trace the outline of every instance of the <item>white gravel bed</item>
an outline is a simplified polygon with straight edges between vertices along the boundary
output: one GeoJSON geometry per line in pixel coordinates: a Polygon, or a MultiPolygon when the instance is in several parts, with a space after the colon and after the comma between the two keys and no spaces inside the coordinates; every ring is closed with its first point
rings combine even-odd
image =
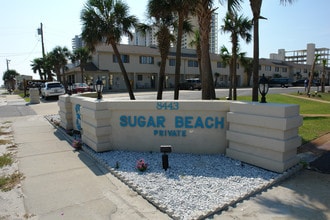
{"type": "Polygon", "coordinates": [[[163,211],[173,218],[178,219],[195,219],[202,218],[235,203],[253,193],[261,190],[270,185],[280,177],[280,174],[269,171],[234,160],[223,155],[200,155],[169,153],[169,164],[170,168],[166,171],[162,168],[162,153],[151,153],[137,152],[115,151],[97,153],[85,146],[84,150],[95,158],[108,168],[119,178],[163,211]],[[142,158],[148,165],[148,169],[143,172],[136,169],[136,162],[142,158]]]}
{"type": "MultiPolygon", "coordinates": [[[[204,155],[168,153],[169,163],[169,169],[164,170],[162,164],[162,153],[154,152],[143,152],[113,151],[98,153],[84,144],[83,150],[111,172],[123,182],[137,192],[154,205],[174,219],[198,219],[205,218],[230,206],[254,194],[263,190],[288,177],[302,168],[298,165],[281,174],[273,172],[232,159],[223,155],[204,155]],[[148,164],[147,170],[142,172],[136,168],[137,162],[142,159],[148,164]]],[[[61,120],[57,114],[46,117],[51,123],[61,120]]],[[[72,141],[73,137],[69,137],[69,141],[72,141]]]]}

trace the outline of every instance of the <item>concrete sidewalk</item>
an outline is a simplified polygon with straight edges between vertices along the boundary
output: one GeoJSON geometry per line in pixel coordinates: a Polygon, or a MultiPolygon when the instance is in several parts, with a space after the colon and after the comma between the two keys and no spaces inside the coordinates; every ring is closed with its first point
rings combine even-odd
{"type": "Polygon", "coordinates": [[[15,141],[19,146],[18,156],[19,160],[19,169],[25,176],[22,185],[25,201],[26,213],[35,215],[39,219],[118,219],[170,219],[167,215],[159,211],[140,196],[118,180],[101,167],[96,164],[87,154],[82,151],[74,151],[62,134],[54,129],[43,116],[36,115],[14,118],[13,125],[15,141]]]}
{"type": "Polygon", "coordinates": [[[3,120],[13,121],[14,138],[15,142],[18,146],[19,171],[24,174],[25,178],[22,182],[22,188],[24,196],[24,203],[27,215],[34,217],[28,219],[79,219],[83,220],[100,219],[170,219],[167,215],[159,211],[151,204],[129,188],[112,175],[108,173],[106,169],[99,165],[83,151],[75,151],[70,145],[63,133],[59,132],[45,119],[44,115],[58,114],[57,100],[52,101],[42,102],[39,104],[26,104],[23,99],[16,95],[1,95],[0,100],[3,120]]]}
{"type": "MultiPolygon", "coordinates": [[[[15,141],[18,145],[19,170],[26,176],[22,183],[26,213],[35,215],[34,219],[147,219],[170,219],[167,215],[161,212],[152,205],[113,176],[82,151],[74,151],[62,133],[57,131],[44,117],[44,115],[57,114],[58,109],[56,101],[26,106],[34,111],[34,115],[7,118],[13,122],[14,135],[15,141]]],[[[209,219],[316,219],[330,219],[330,196],[329,191],[330,175],[306,170],[302,171],[275,186],[240,203],[226,211],[213,215],[209,219]]],[[[14,97],[10,96],[13,102],[14,97]]]]}

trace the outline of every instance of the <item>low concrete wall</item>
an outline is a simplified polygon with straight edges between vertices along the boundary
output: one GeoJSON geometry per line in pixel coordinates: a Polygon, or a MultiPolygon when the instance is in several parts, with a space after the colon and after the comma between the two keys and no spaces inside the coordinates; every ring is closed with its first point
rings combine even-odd
{"type": "Polygon", "coordinates": [[[180,100],[170,101],[164,100],[128,101],[98,100],[77,95],[69,96],[65,95],[59,97],[59,102],[61,121],[61,126],[66,129],[82,130],[82,141],[98,152],[113,150],[144,151],[159,152],[161,145],[173,145],[173,152],[182,153],[207,154],[227,154],[227,156],[277,172],[282,172],[289,168],[297,163],[296,150],[301,142],[298,132],[298,128],[302,123],[302,118],[299,114],[299,105],[294,105],[249,103],[225,101],[208,101],[204,100],[190,101],[180,100]]]}
{"type": "Polygon", "coordinates": [[[227,118],[229,124],[229,128],[227,132],[227,137],[229,144],[226,154],[227,156],[270,170],[278,172],[282,172],[298,163],[297,153],[297,149],[301,144],[301,139],[298,133],[298,129],[302,124],[302,118],[299,114],[299,105],[292,105],[268,103],[255,103],[233,102],[230,106],[230,111],[227,118]]]}
{"type": "Polygon", "coordinates": [[[39,104],[40,102],[40,98],[39,89],[37,88],[30,88],[29,91],[30,99],[30,103],[33,104],[39,104]]]}

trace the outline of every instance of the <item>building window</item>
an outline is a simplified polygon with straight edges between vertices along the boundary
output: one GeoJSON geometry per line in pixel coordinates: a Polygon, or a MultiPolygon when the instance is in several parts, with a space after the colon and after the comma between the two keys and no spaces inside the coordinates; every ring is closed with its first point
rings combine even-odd
{"type": "Polygon", "coordinates": [[[287,68],[285,67],[283,67],[282,70],[282,72],[287,72],[287,68]]]}
{"type": "MultiPolygon", "coordinates": [[[[129,55],[121,55],[122,62],[125,63],[129,63],[129,55]]],[[[118,63],[118,59],[117,59],[116,55],[113,55],[113,61],[114,63],[118,63]]]]}
{"type": "Polygon", "coordinates": [[[240,65],[239,67],[239,63],[237,63],[237,69],[239,69],[240,65]]]}
{"type": "Polygon", "coordinates": [[[176,62],[176,60],[174,59],[169,59],[169,66],[175,66],[176,62]]]}
{"type": "Polygon", "coordinates": [[[275,72],[279,72],[279,67],[275,67],[275,72]]]}
{"type": "Polygon", "coordinates": [[[140,64],[154,64],[154,57],[148,56],[140,56],[140,64]]]}
{"type": "Polygon", "coordinates": [[[198,67],[198,61],[192,60],[188,60],[188,67],[198,67]]]}
{"type": "Polygon", "coordinates": [[[137,75],[137,80],[139,81],[143,81],[143,75],[137,75]]]}
{"type": "Polygon", "coordinates": [[[265,67],[265,71],[271,71],[271,66],[267,65],[265,67]]]}
{"type": "Polygon", "coordinates": [[[225,64],[221,62],[217,62],[217,68],[225,68],[225,64]]]}
{"type": "Polygon", "coordinates": [[[306,73],[307,73],[307,69],[304,69],[303,72],[306,73]]]}

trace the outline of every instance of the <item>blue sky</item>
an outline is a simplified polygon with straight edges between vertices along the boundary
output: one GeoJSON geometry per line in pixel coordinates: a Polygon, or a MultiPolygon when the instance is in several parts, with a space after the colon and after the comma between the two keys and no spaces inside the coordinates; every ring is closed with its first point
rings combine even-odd
{"type": "MultiPolygon", "coordinates": [[[[56,46],[67,47],[71,50],[71,41],[74,36],[80,34],[81,28],[80,13],[86,0],[59,0],[55,1],[43,0],[10,0],[12,1],[2,1],[0,11],[0,84],[3,84],[2,80],[3,72],[7,71],[6,60],[10,60],[9,65],[9,69],[13,69],[21,74],[28,75],[33,75],[35,79],[38,79],[38,75],[33,73],[30,66],[32,60],[42,56],[41,49],[41,40],[37,33],[41,21],[43,24],[45,49],[47,53],[56,46]]],[[[280,6],[280,0],[264,0],[260,14],[268,19],[260,21],[260,57],[268,58],[270,53],[275,53],[280,49],[292,50],[305,49],[308,43],[315,43],[317,48],[325,47],[330,49],[330,24],[328,16],[328,11],[330,7],[330,0],[296,0],[293,5],[280,6]]],[[[130,13],[136,15],[141,21],[145,21],[145,8],[148,0],[122,0],[130,6],[130,13]]],[[[219,47],[224,45],[230,48],[230,40],[228,36],[219,32],[219,47]]],[[[245,16],[252,17],[250,6],[248,0],[244,0],[242,12],[245,16]]],[[[253,52],[252,42],[248,45],[242,43],[241,47],[241,51],[247,52],[247,56],[252,56],[253,52]]],[[[225,12],[225,7],[215,2],[218,7],[219,21],[220,26],[225,12]]]]}

